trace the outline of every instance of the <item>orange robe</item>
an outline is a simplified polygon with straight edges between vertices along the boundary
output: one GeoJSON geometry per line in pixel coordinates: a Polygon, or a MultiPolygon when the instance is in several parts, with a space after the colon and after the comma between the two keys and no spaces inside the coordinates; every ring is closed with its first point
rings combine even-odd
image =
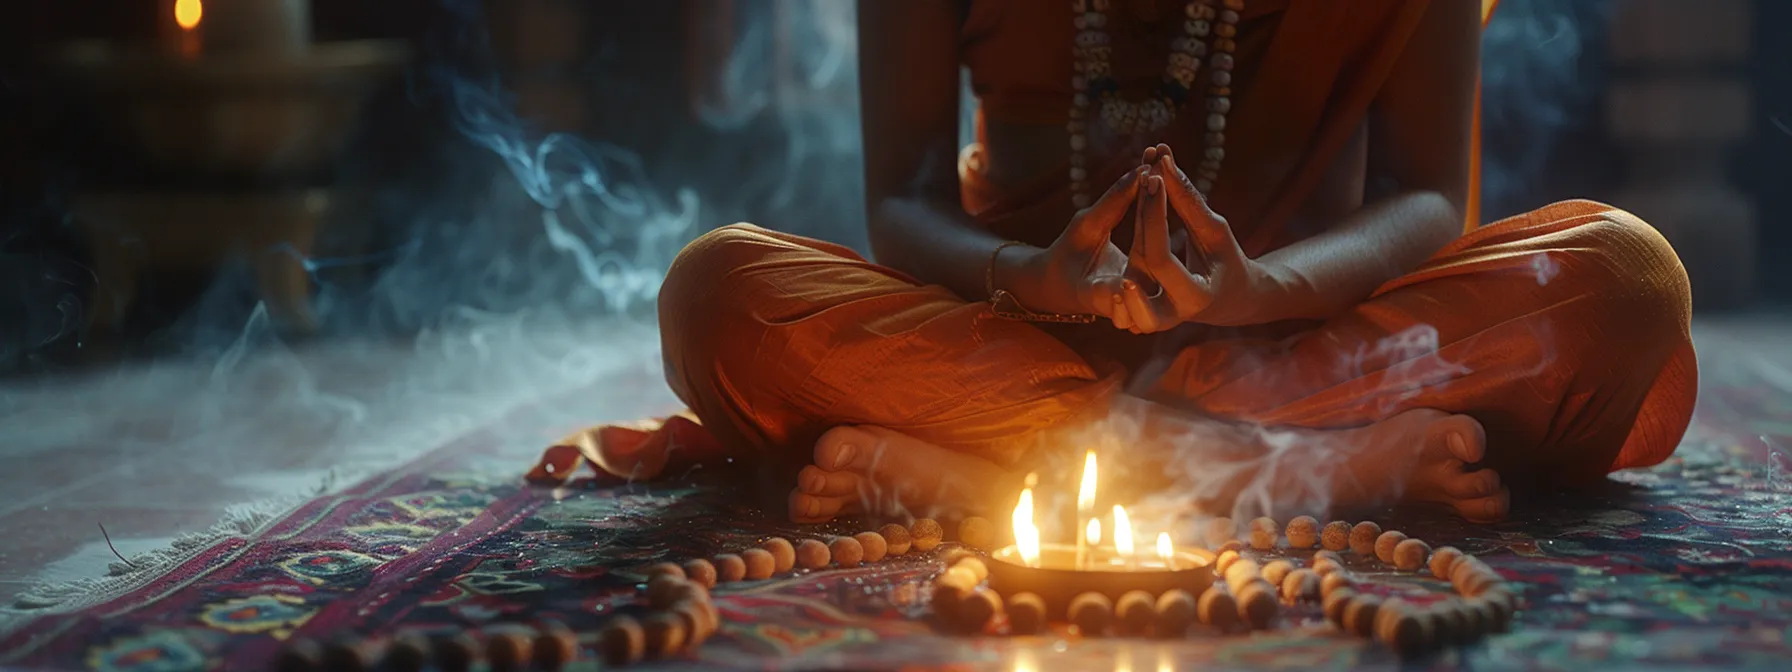
{"type": "MultiPolygon", "coordinates": [[[[1696,386],[1687,277],[1667,241],[1634,215],[1598,203],[1572,200],[1471,230],[1412,272],[1387,283],[1356,308],[1320,323],[1228,330],[1193,327],[1136,338],[1108,326],[1046,327],[994,318],[987,307],[826,242],[743,225],[720,228],[691,243],[673,264],[659,296],[662,343],[669,383],[706,427],[726,444],[800,463],[820,433],[839,425],[876,424],[940,445],[1012,464],[1041,430],[1103,408],[1113,396],[1130,392],[1199,412],[1268,425],[1328,428],[1363,426],[1407,409],[1428,408],[1473,415],[1488,429],[1489,461],[1509,483],[1586,481],[1616,469],[1657,464],[1671,454],[1689,422],[1696,386]],[[1159,366],[1141,371],[1127,354],[1155,350],[1159,366]]],[[[1239,91],[1228,131],[1228,162],[1211,199],[1253,256],[1300,239],[1304,212],[1342,165],[1361,174],[1361,133],[1367,109],[1425,8],[1419,0],[1252,0],[1239,36],[1239,91]]],[[[1068,93],[1070,14],[1063,2],[976,0],[966,23],[963,47],[986,117],[1062,124],[1068,93]]],[[[983,225],[1005,237],[1045,244],[1059,233],[1035,223],[1068,221],[1073,209],[1063,180],[1006,191],[981,178],[975,147],[960,170],[966,207],[983,225]]],[[[1138,161],[1128,146],[1089,181],[1102,186],[1138,161]]],[[[1200,145],[1199,133],[1174,125],[1155,138],[1178,148],[1200,145]]],[[[1131,76],[1149,83],[1155,74],[1146,58],[1131,76]]],[[[1129,66],[1116,44],[1115,72],[1129,66]]]]}

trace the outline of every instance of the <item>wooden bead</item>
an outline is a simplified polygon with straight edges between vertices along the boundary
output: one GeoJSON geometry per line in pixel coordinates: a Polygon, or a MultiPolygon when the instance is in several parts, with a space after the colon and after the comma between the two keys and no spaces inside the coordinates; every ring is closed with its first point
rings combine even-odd
{"type": "Polygon", "coordinates": [[[1284,600],[1289,604],[1294,604],[1302,602],[1315,602],[1319,600],[1321,592],[1321,582],[1317,574],[1308,569],[1302,568],[1288,573],[1281,585],[1284,600]]]}
{"type": "Polygon", "coordinates": [[[775,537],[762,542],[759,547],[771,553],[774,559],[774,574],[782,574],[790,571],[796,566],[797,556],[795,547],[789,540],[779,537],[775,537]]]}
{"type": "Polygon", "coordinates": [[[1275,585],[1280,585],[1287,575],[1295,569],[1293,563],[1287,560],[1274,560],[1262,566],[1262,575],[1264,579],[1275,585]]]}
{"type": "Polygon", "coordinates": [[[1356,598],[1359,594],[1352,588],[1341,588],[1325,593],[1322,603],[1322,611],[1328,621],[1342,628],[1345,608],[1352,599],[1356,598]]]}
{"type": "Polygon", "coordinates": [[[1347,571],[1344,566],[1340,563],[1327,558],[1317,558],[1313,564],[1312,569],[1323,578],[1336,573],[1347,571]]]}
{"type": "Polygon", "coordinates": [[[683,649],[687,634],[682,619],[668,613],[659,613],[649,617],[642,622],[642,626],[647,654],[655,656],[666,656],[675,655],[683,649]]]}
{"type": "Polygon", "coordinates": [[[1229,541],[1235,541],[1237,534],[1236,525],[1231,518],[1221,517],[1208,521],[1204,530],[1204,538],[1210,547],[1217,547],[1229,541]]]}
{"type": "Polygon", "coordinates": [[[319,642],[306,638],[296,638],[286,643],[277,653],[273,662],[273,669],[279,672],[311,672],[322,669],[323,647],[319,642]]]}
{"type": "Polygon", "coordinates": [[[925,552],[930,551],[939,545],[943,539],[943,529],[938,522],[932,519],[923,518],[915,521],[909,528],[911,539],[911,548],[916,551],[925,552]]]}
{"type": "Polygon", "coordinates": [[[907,527],[891,522],[880,527],[877,533],[885,539],[888,555],[903,555],[909,552],[911,545],[911,536],[907,527]]]}
{"type": "Polygon", "coordinates": [[[1461,606],[1473,628],[1477,639],[1490,633],[1497,632],[1496,625],[1498,618],[1493,607],[1485,600],[1478,598],[1463,599],[1461,606]]]}
{"type": "Polygon", "coordinates": [[[1428,544],[1421,540],[1408,538],[1397,543],[1392,553],[1395,567],[1403,571],[1418,571],[1425,567],[1431,550],[1428,544]]]}
{"type": "Polygon", "coordinates": [[[528,668],[533,656],[534,640],[530,633],[516,628],[506,627],[486,633],[485,648],[487,664],[494,672],[503,671],[519,671],[528,668]]]}
{"type": "Polygon", "coordinates": [[[1242,558],[1231,564],[1224,576],[1230,589],[1236,594],[1240,594],[1243,585],[1253,580],[1261,579],[1261,567],[1253,560],[1242,558]]]}
{"type": "Polygon", "coordinates": [[[687,643],[692,646],[700,644],[714,634],[719,626],[719,618],[712,605],[692,600],[687,600],[675,605],[669,612],[679,617],[684,623],[687,634],[687,643]]]}
{"type": "Polygon", "coordinates": [[[1429,568],[1434,576],[1439,579],[1446,580],[1450,579],[1450,571],[1455,563],[1465,556],[1460,550],[1450,546],[1444,546],[1433,550],[1428,562],[1429,568]]]}
{"type": "Polygon", "coordinates": [[[1317,563],[1322,560],[1332,561],[1339,564],[1343,564],[1343,558],[1338,552],[1330,550],[1320,550],[1313,553],[1313,561],[1317,563]]]}
{"type": "Polygon", "coordinates": [[[1044,601],[1037,595],[1032,593],[1020,593],[1010,597],[1007,602],[1006,609],[1012,633],[1018,635],[1031,635],[1040,632],[1046,624],[1044,601]]]}
{"type": "Polygon", "coordinates": [[[1241,558],[1240,554],[1235,550],[1224,550],[1219,552],[1215,559],[1214,566],[1216,575],[1223,577],[1232,565],[1241,558]]]}
{"type": "Polygon", "coordinates": [[[777,562],[772,553],[764,548],[751,548],[742,551],[739,556],[743,562],[744,567],[743,578],[747,580],[762,580],[769,579],[774,573],[777,562]]]}
{"type": "Polygon", "coordinates": [[[1495,599],[1489,599],[1484,596],[1469,598],[1470,602],[1485,605],[1488,617],[1488,632],[1501,633],[1508,631],[1514,610],[1512,604],[1503,600],[1495,599]]]}
{"type": "Polygon", "coordinates": [[[976,587],[980,582],[974,571],[966,567],[954,566],[941,573],[936,579],[936,583],[946,584],[958,587],[968,591],[976,587]]]}
{"type": "Polygon", "coordinates": [[[1264,629],[1269,627],[1279,610],[1275,589],[1259,578],[1256,582],[1247,583],[1236,595],[1241,621],[1248,624],[1254,629],[1264,629]]]}
{"type": "Polygon", "coordinates": [[[1342,551],[1350,548],[1351,525],[1344,521],[1333,521],[1326,524],[1321,532],[1321,544],[1323,548],[1332,551],[1342,551]]]}
{"type": "Polygon", "coordinates": [[[420,672],[426,668],[430,659],[431,646],[427,639],[415,634],[405,634],[394,638],[386,648],[379,668],[388,672],[420,672]]]}
{"type": "Polygon", "coordinates": [[[944,567],[949,568],[954,566],[963,559],[976,557],[976,553],[968,548],[962,546],[958,546],[947,550],[940,558],[944,567]]]}
{"type": "Polygon", "coordinates": [[[1141,590],[1133,590],[1121,595],[1115,607],[1118,629],[1122,635],[1147,635],[1155,619],[1155,601],[1149,593],[1141,590]]]}
{"type": "Polygon", "coordinates": [[[1406,613],[1386,622],[1392,624],[1382,632],[1382,641],[1403,656],[1411,656],[1424,652],[1433,645],[1434,637],[1428,619],[1417,613],[1406,613]]]}
{"type": "Polygon", "coordinates": [[[1353,526],[1350,536],[1350,549],[1357,554],[1367,556],[1373,556],[1377,538],[1381,535],[1382,530],[1375,522],[1365,521],[1353,526]]]}
{"type": "Polygon", "coordinates": [[[656,576],[647,583],[646,594],[650,606],[657,608],[663,608],[672,604],[677,601],[682,586],[695,585],[682,576],[677,576],[669,574],[662,574],[656,576]]]}
{"type": "Polygon", "coordinates": [[[985,588],[979,588],[964,594],[958,607],[958,620],[965,633],[972,634],[986,632],[992,623],[1002,612],[1002,600],[998,594],[985,588]]]}
{"type": "Polygon", "coordinates": [[[717,583],[724,583],[736,582],[744,579],[746,571],[746,566],[743,558],[737,554],[725,553],[714,556],[712,560],[717,572],[717,583]]]}
{"type": "Polygon", "coordinates": [[[1460,591],[1460,586],[1465,582],[1469,574],[1486,571],[1493,571],[1485,563],[1472,556],[1465,556],[1452,564],[1448,578],[1460,591]]]}
{"type": "Polygon", "coordinates": [[[1112,604],[1106,596],[1096,592],[1087,592],[1078,595],[1071,600],[1068,610],[1069,620],[1083,636],[1100,636],[1106,632],[1112,620],[1112,604]]]}
{"type": "Polygon", "coordinates": [[[989,572],[987,566],[981,559],[974,557],[969,557],[960,560],[952,566],[956,568],[962,568],[970,571],[975,577],[977,582],[981,583],[988,578],[989,572]]]}
{"type": "Polygon", "coordinates": [[[1293,518],[1286,527],[1285,534],[1289,542],[1290,547],[1300,549],[1312,548],[1319,543],[1319,524],[1313,517],[1304,515],[1293,518]]]}
{"type": "Polygon", "coordinates": [[[1250,542],[1253,549],[1264,550],[1273,549],[1279,536],[1280,528],[1274,519],[1267,517],[1257,517],[1250,522],[1250,542]]]}
{"type": "Polygon", "coordinates": [[[980,517],[972,516],[962,520],[959,525],[959,541],[967,546],[979,549],[988,549],[994,546],[996,539],[996,531],[994,525],[987,519],[980,517]]]}
{"type": "Polygon", "coordinates": [[[687,578],[683,568],[679,564],[672,562],[661,562],[651,566],[645,572],[647,579],[650,580],[657,575],[666,574],[675,576],[677,578],[687,578]]]}
{"type": "Polygon", "coordinates": [[[1361,637],[1370,637],[1373,633],[1373,625],[1382,602],[1381,598],[1371,595],[1360,595],[1348,601],[1344,608],[1344,615],[1343,622],[1345,630],[1361,637]]]}
{"type": "Polygon", "coordinates": [[[805,569],[816,570],[824,568],[831,562],[831,554],[828,545],[815,539],[805,539],[796,545],[796,565],[805,569]]]}
{"type": "Polygon", "coordinates": [[[1180,589],[1172,589],[1159,596],[1155,603],[1155,620],[1153,626],[1156,636],[1164,638],[1177,638],[1184,635],[1197,618],[1197,602],[1191,593],[1180,589]]]}
{"type": "Polygon", "coordinates": [[[1433,610],[1435,614],[1434,625],[1439,634],[1438,638],[1442,644],[1463,645],[1471,643],[1480,637],[1478,630],[1471,620],[1470,611],[1463,607],[1459,601],[1451,600],[1434,606],[1433,610]]]}
{"type": "Polygon", "coordinates": [[[864,531],[853,536],[863,548],[864,554],[863,562],[868,563],[879,562],[888,555],[888,546],[886,540],[881,534],[871,531],[864,531]]]}
{"type": "Polygon", "coordinates": [[[1222,543],[1215,551],[1218,552],[1232,551],[1236,553],[1241,553],[1248,547],[1243,541],[1236,539],[1232,539],[1222,543]]]}
{"type": "Polygon", "coordinates": [[[1395,560],[1394,555],[1394,550],[1399,543],[1409,538],[1403,532],[1389,530],[1377,537],[1373,548],[1375,557],[1385,564],[1393,565],[1395,560]]]}
{"type": "Polygon", "coordinates": [[[683,566],[684,575],[692,582],[707,588],[713,587],[717,582],[717,569],[710,561],[698,558],[686,561],[683,566]]]}
{"type": "Polygon", "coordinates": [[[548,621],[537,626],[530,659],[537,670],[559,670],[567,664],[578,660],[580,649],[577,635],[564,624],[548,621]]]}
{"type": "Polygon", "coordinates": [[[1462,581],[1455,584],[1457,591],[1467,597],[1478,597],[1492,590],[1505,586],[1504,578],[1491,569],[1486,570],[1469,572],[1465,574],[1462,581]]]}
{"type": "Polygon", "coordinates": [[[1240,610],[1233,596],[1222,585],[1216,584],[1204,591],[1197,605],[1197,612],[1200,622],[1224,631],[1231,629],[1237,625],[1240,615],[1240,610]]]}
{"type": "Polygon", "coordinates": [[[1338,571],[1325,575],[1321,578],[1320,591],[1322,595],[1328,596],[1340,590],[1354,589],[1355,582],[1347,572],[1338,571]]]}
{"type": "Polygon", "coordinates": [[[612,666],[622,666],[636,663],[644,657],[646,648],[644,627],[632,617],[619,616],[605,623],[599,633],[599,649],[605,663],[612,666]]]}
{"type": "Polygon", "coordinates": [[[443,634],[430,638],[431,657],[436,667],[443,672],[466,672],[471,669],[476,661],[483,657],[483,647],[480,641],[467,632],[462,631],[449,634],[443,634]]]}
{"type": "Polygon", "coordinates": [[[829,549],[835,563],[844,568],[856,567],[864,560],[864,547],[854,537],[836,537],[829,544],[829,549]]]}
{"type": "Polygon", "coordinates": [[[955,632],[961,629],[959,614],[959,608],[964,599],[971,592],[971,588],[944,581],[935,581],[931,593],[930,604],[937,619],[946,630],[955,632]]]}

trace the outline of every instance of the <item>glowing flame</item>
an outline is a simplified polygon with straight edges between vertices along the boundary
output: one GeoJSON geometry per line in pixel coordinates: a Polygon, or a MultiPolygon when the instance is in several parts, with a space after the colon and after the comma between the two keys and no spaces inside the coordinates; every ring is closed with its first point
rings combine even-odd
{"type": "Polygon", "coordinates": [[[1086,453],[1085,463],[1078,498],[1078,511],[1086,513],[1093,510],[1096,497],[1097,466],[1095,452],[1091,450],[1086,453]]]}
{"type": "Polygon", "coordinates": [[[1039,532],[1033,522],[1033,497],[1031,488],[1023,489],[1012,516],[1012,525],[1017,550],[1026,566],[1035,567],[1039,565],[1040,550],[1039,543],[1039,532]]]}
{"type": "Polygon", "coordinates": [[[203,17],[203,4],[201,0],[176,0],[174,7],[174,16],[177,23],[183,30],[192,30],[200,24],[203,17]]]}
{"type": "Polygon", "coordinates": [[[1091,518],[1086,529],[1085,538],[1087,542],[1090,546],[1094,546],[1099,545],[1101,538],[1101,527],[1099,518],[1091,518]]]}
{"type": "Polygon", "coordinates": [[[1170,537],[1167,532],[1160,532],[1157,538],[1156,545],[1157,554],[1168,565],[1174,556],[1173,546],[1170,537]]]}
{"type": "Polygon", "coordinates": [[[1129,520],[1123,507],[1115,504],[1113,511],[1115,529],[1113,533],[1118,554],[1123,557],[1130,558],[1134,553],[1134,548],[1131,529],[1129,520]]]}

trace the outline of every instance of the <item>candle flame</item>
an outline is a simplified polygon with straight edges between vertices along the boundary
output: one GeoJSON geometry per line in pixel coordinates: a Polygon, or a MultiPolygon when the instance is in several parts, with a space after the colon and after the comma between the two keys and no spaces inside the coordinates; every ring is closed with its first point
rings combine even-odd
{"type": "Polygon", "coordinates": [[[1012,515],[1012,524],[1017,550],[1026,566],[1035,567],[1039,565],[1040,550],[1039,543],[1039,532],[1033,521],[1033,497],[1031,488],[1025,488],[1022,492],[1012,515]]]}
{"type": "Polygon", "coordinates": [[[1124,557],[1131,557],[1134,553],[1134,548],[1130,524],[1123,506],[1115,505],[1113,511],[1115,529],[1113,533],[1117,552],[1124,557]]]}
{"type": "Polygon", "coordinates": [[[1096,498],[1097,465],[1095,452],[1091,450],[1086,452],[1085,463],[1078,498],[1078,512],[1088,512],[1093,510],[1096,498]]]}
{"type": "Polygon", "coordinates": [[[1157,538],[1156,547],[1158,555],[1168,563],[1174,556],[1173,546],[1170,537],[1167,532],[1161,532],[1157,538]]]}
{"type": "Polygon", "coordinates": [[[1099,518],[1091,518],[1086,529],[1085,538],[1089,545],[1094,546],[1099,545],[1101,538],[1101,527],[1099,518]]]}
{"type": "Polygon", "coordinates": [[[176,22],[182,30],[192,30],[200,24],[203,17],[203,4],[201,0],[176,0],[173,9],[176,22]]]}

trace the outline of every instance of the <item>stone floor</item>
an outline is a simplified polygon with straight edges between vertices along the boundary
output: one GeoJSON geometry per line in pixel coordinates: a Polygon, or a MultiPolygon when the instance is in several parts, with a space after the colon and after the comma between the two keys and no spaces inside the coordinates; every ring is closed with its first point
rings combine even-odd
{"type": "MultiPolygon", "coordinates": [[[[652,326],[615,322],[582,323],[540,317],[473,324],[406,342],[330,342],[296,350],[262,344],[206,361],[145,363],[46,385],[0,387],[0,582],[0,605],[35,583],[99,576],[115,559],[99,531],[102,524],[125,556],[164,546],[180,535],[205,531],[235,506],[313,493],[319,487],[339,487],[421,453],[532,400],[599,383],[583,408],[564,408],[565,425],[511,428],[505,439],[537,445],[562,435],[577,423],[636,417],[672,410],[676,403],[661,381],[652,326]]],[[[1792,312],[1701,319],[1695,329],[1703,369],[1736,371],[1792,404],[1792,312]]],[[[1722,419],[1739,412],[1722,400],[1702,399],[1699,413],[1722,419]]],[[[1773,444],[1792,434],[1790,429],[1740,439],[1773,444]]],[[[1792,446],[1769,445],[1769,451],[1792,461],[1792,446]]]]}

